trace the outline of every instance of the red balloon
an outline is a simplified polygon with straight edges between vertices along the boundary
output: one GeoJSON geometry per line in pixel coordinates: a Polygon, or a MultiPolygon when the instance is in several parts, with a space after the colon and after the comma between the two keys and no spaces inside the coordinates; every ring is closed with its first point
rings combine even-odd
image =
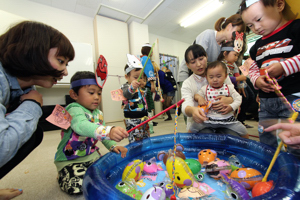
{"type": "Polygon", "coordinates": [[[252,197],[254,197],[262,195],[270,191],[273,187],[273,181],[271,180],[272,181],[264,182],[259,182],[255,184],[252,190],[252,197]]]}

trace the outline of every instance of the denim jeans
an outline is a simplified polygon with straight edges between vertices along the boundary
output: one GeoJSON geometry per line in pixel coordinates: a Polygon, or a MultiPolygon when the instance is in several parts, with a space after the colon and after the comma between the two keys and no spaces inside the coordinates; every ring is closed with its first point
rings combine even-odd
{"type": "MultiPolygon", "coordinates": [[[[289,108],[289,107],[290,106],[283,102],[283,99],[276,97],[278,98],[260,98],[259,122],[259,123],[262,127],[263,125],[264,129],[270,126],[279,122],[278,119],[280,119],[280,122],[284,123],[288,123],[287,118],[291,117],[292,112],[289,108]]],[[[275,130],[272,132],[259,132],[260,142],[264,143],[273,147],[276,148],[278,145],[277,139],[275,130]]],[[[300,99],[299,97],[293,95],[289,95],[285,98],[290,102],[291,106],[295,100],[300,99]]],[[[292,153],[292,154],[300,159],[300,150],[296,150],[291,148],[288,148],[288,152],[292,153]]],[[[300,114],[296,120],[296,121],[300,122],[300,114]]]]}

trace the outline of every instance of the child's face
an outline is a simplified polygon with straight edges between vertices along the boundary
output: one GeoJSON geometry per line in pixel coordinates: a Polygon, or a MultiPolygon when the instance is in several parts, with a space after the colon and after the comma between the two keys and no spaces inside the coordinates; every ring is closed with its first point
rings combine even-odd
{"type": "Polygon", "coordinates": [[[215,88],[221,88],[227,76],[227,72],[224,70],[222,66],[219,65],[214,68],[207,70],[207,74],[206,77],[209,84],[211,86],[215,88]]]}
{"type": "Polygon", "coordinates": [[[145,88],[147,81],[146,82],[146,77],[144,76],[142,76],[139,81],[140,85],[141,88],[145,88]]]}
{"type": "Polygon", "coordinates": [[[132,70],[129,74],[125,75],[125,77],[127,80],[130,85],[133,80],[137,80],[141,72],[141,68],[140,70],[132,70]]]}
{"type": "Polygon", "coordinates": [[[227,55],[225,52],[224,56],[225,54],[225,60],[230,63],[233,63],[237,61],[239,55],[240,54],[234,51],[230,51],[227,55]]]}
{"type": "Polygon", "coordinates": [[[87,109],[92,111],[96,109],[97,109],[100,104],[101,100],[101,95],[102,91],[100,87],[95,85],[87,85],[82,87],[81,87],[78,92],[78,96],[77,94],[75,99],[76,101],[76,102],[80,104],[87,109]]]}
{"type": "Polygon", "coordinates": [[[188,57],[189,61],[187,62],[186,63],[188,67],[191,71],[197,75],[204,77],[205,75],[205,70],[207,66],[207,58],[205,56],[197,57],[199,58],[195,58],[191,50],[188,54],[188,57]]]}
{"type": "Polygon", "coordinates": [[[246,9],[242,14],[242,18],[246,25],[256,34],[260,35],[265,36],[271,33],[275,30],[280,27],[284,24],[281,11],[280,10],[276,5],[274,6],[269,6],[265,7],[261,1],[258,1],[246,9]]]}

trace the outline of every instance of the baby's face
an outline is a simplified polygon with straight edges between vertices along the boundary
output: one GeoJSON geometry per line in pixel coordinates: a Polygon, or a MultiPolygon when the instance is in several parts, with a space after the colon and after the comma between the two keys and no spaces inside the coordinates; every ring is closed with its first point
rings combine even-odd
{"type": "Polygon", "coordinates": [[[219,65],[214,68],[208,69],[207,72],[207,80],[210,86],[215,87],[213,88],[218,88],[222,87],[227,75],[227,72],[219,65]]]}

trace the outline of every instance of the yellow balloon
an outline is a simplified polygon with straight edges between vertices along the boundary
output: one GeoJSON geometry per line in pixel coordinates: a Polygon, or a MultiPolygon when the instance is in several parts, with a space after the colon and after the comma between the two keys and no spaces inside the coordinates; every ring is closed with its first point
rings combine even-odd
{"type": "Polygon", "coordinates": [[[124,181],[128,179],[133,179],[137,182],[141,176],[143,171],[144,165],[143,161],[142,161],[138,159],[133,161],[129,163],[128,163],[123,172],[122,177],[122,181],[124,181]]]}
{"type": "Polygon", "coordinates": [[[175,182],[176,186],[180,188],[188,187],[193,186],[194,181],[194,177],[193,174],[187,164],[183,159],[179,157],[175,157],[175,164],[174,162],[175,169],[174,173],[175,175],[175,179],[173,180],[173,163],[174,157],[172,156],[173,157],[169,157],[166,163],[166,168],[169,176],[171,180],[176,181],[175,182]]]}

